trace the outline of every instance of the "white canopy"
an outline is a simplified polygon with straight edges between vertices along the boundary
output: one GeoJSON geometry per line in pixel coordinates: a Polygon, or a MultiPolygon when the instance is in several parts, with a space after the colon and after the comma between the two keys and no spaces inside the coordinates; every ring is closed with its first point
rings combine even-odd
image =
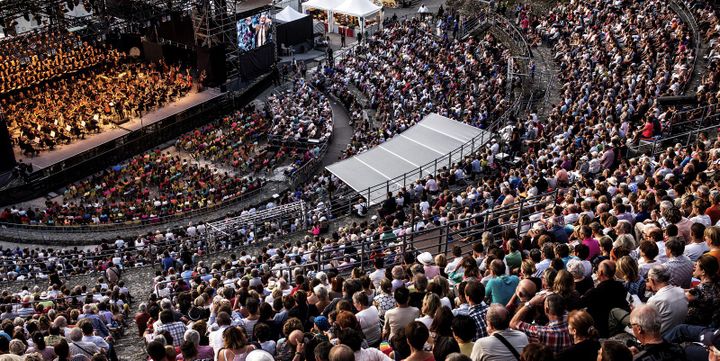
{"type": "Polygon", "coordinates": [[[369,0],[346,0],[332,10],[336,13],[340,13],[362,18],[375,14],[381,11],[381,7],[373,3],[369,0]]]}
{"type": "Polygon", "coordinates": [[[281,11],[275,15],[274,19],[277,21],[287,23],[300,19],[309,15],[303,14],[297,11],[291,7],[287,6],[281,11]]]}
{"type": "Polygon", "coordinates": [[[362,154],[351,157],[326,167],[325,168],[368,200],[370,204],[376,204],[385,200],[386,192],[395,192],[403,187],[413,184],[416,179],[435,173],[444,167],[449,167],[455,162],[459,162],[492,139],[493,134],[467,124],[461,123],[432,112],[422,120],[404,132],[362,154]]]}
{"type": "Polygon", "coordinates": [[[332,11],[344,0],[310,0],[301,4],[303,9],[304,10],[309,8],[313,8],[315,9],[332,11]]]}

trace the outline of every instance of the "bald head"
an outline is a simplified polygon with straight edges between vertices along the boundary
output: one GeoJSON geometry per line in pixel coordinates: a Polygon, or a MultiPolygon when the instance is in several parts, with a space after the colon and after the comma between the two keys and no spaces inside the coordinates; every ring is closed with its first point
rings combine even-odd
{"type": "Polygon", "coordinates": [[[537,288],[536,284],[532,281],[528,279],[522,279],[519,283],[517,289],[518,297],[524,300],[528,300],[533,297],[537,293],[537,288]]]}
{"type": "Polygon", "coordinates": [[[296,345],[300,343],[302,343],[304,335],[302,331],[298,330],[295,330],[290,333],[288,340],[291,344],[296,345]]]}
{"type": "Polygon", "coordinates": [[[614,261],[609,260],[605,260],[600,263],[598,267],[598,280],[609,280],[615,277],[616,266],[614,261]]]}
{"type": "Polygon", "coordinates": [[[354,354],[352,350],[349,346],[341,344],[332,347],[329,354],[329,361],[354,361],[355,359],[354,354]]]}

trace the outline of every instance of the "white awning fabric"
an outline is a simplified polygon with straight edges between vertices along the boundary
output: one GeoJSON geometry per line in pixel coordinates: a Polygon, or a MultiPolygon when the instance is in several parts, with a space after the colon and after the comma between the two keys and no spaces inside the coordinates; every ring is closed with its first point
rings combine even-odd
{"type": "Polygon", "coordinates": [[[287,5],[283,10],[279,12],[274,16],[274,20],[284,23],[288,23],[305,17],[310,15],[300,13],[291,7],[287,5]]]}
{"type": "Polygon", "coordinates": [[[332,10],[336,13],[340,13],[357,17],[362,18],[375,14],[381,11],[381,7],[373,3],[369,0],[346,0],[332,10]]]}
{"type": "Polygon", "coordinates": [[[448,167],[474,152],[492,139],[492,133],[434,113],[428,115],[418,123],[404,132],[366,152],[333,164],[325,168],[361,195],[369,199],[370,204],[376,204],[384,201],[387,191],[394,192],[415,182],[419,178],[435,173],[444,167],[448,167]]]}
{"type": "Polygon", "coordinates": [[[301,4],[304,12],[304,10],[312,8],[312,9],[325,10],[333,11],[337,6],[341,4],[343,0],[310,0],[301,4]]]}

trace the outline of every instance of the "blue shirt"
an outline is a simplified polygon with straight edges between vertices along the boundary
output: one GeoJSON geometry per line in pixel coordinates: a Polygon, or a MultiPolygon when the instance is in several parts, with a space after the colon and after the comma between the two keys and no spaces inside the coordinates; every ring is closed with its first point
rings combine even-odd
{"type": "Polygon", "coordinates": [[[502,305],[506,305],[512,297],[519,282],[519,278],[514,275],[502,275],[502,276],[493,278],[488,281],[486,288],[486,296],[491,298],[491,303],[498,303],[502,305]]]}
{"type": "Polygon", "coordinates": [[[169,268],[174,267],[175,263],[175,260],[171,257],[170,256],[163,258],[162,261],[164,271],[167,271],[169,268]]]}

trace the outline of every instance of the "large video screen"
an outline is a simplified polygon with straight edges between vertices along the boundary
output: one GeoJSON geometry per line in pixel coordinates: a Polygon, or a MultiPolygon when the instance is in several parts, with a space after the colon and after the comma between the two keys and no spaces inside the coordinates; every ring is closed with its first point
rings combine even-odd
{"type": "Polygon", "coordinates": [[[272,20],[269,12],[264,12],[239,20],[236,25],[237,26],[238,46],[241,51],[249,51],[266,44],[273,42],[272,35],[272,20]]]}

